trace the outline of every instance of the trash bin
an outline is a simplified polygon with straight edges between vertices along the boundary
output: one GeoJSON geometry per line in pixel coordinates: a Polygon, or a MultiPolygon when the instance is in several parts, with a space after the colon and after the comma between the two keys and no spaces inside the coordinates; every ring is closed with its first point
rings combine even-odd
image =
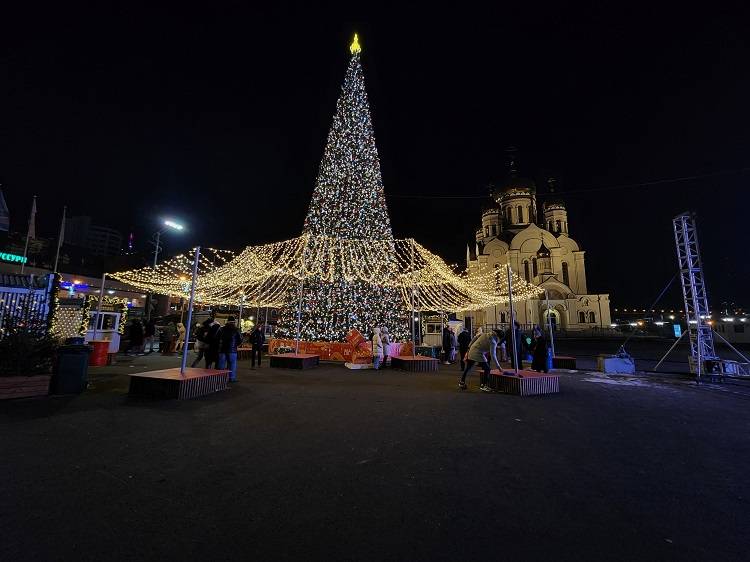
{"type": "Polygon", "coordinates": [[[89,343],[93,349],[89,358],[89,366],[106,366],[108,359],[108,351],[110,342],[107,340],[91,340],[89,343]]]}
{"type": "Polygon", "coordinates": [[[92,351],[91,347],[87,345],[74,344],[59,346],[58,351],[56,366],[52,381],[52,394],[66,394],[81,393],[87,386],[87,373],[89,362],[89,355],[92,351]]]}

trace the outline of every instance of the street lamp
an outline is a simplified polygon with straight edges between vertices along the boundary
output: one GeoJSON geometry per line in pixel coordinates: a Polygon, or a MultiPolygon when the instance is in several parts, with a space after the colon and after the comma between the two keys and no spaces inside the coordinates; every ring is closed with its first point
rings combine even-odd
{"type": "MultiPolygon", "coordinates": [[[[154,256],[153,267],[156,268],[160,246],[160,239],[162,232],[169,230],[182,231],[185,227],[181,224],[171,220],[163,220],[163,227],[158,230],[155,234],[154,249],[154,256]]],[[[147,304],[147,319],[151,320],[151,296],[149,293],[149,298],[147,304]]]]}
{"type": "Polygon", "coordinates": [[[180,231],[184,230],[184,226],[181,224],[171,220],[164,220],[163,225],[164,227],[158,230],[155,234],[155,238],[154,261],[153,266],[156,267],[158,258],[158,254],[160,250],[160,237],[163,232],[168,229],[171,229],[176,231],[180,231]]]}

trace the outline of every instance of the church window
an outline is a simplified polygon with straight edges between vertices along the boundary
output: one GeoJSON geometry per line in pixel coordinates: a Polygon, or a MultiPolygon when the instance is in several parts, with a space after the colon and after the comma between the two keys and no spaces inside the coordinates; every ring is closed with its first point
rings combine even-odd
{"type": "Polygon", "coordinates": [[[581,311],[579,311],[578,315],[579,319],[579,323],[585,323],[586,321],[586,316],[585,312],[581,311]]]}
{"type": "Polygon", "coordinates": [[[524,276],[526,281],[529,282],[530,282],[529,268],[529,264],[528,261],[524,261],[524,276]]]}
{"type": "Polygon", "coordinates": [[[517,208],[518,222],[518,223],[522,223],[524,222],[523,215],[523,207],[519,205],[517,208]]]}
{"type": "Polygon", "coordinates": [[[485,236],[489,236],[489,227],[487,226],[485,226],[485,236]]]}
{"type": "Polygon", "coordinates": [[[553,224],[551,220],[549,221],[548,222],[548,231],[552,232],[553,230],[553,224]]]}
{"type": "Polygon", "coordinates": [[[568,228],[567,221],[564,221],[563,224],[564,231],[567,232],[568,230],[568,228]]]}
{"type": "Polygon", "coordinates": [[[491,233],[491,235],[495,236],[496,234],[496,227],[495,225],[491,225],[490,229],[491,233]]]}
{"type": "Polygon", "coordinates": [[[538,259],[534,258],[532,260],[532,265],[533,277],[537,277],[538,275],[538,265],[537,260],[538,259]]]}
{"type": "Polygon", "coordinates": [[[506,322],[506,314],[505,312],[501,312],[500,315],[500,320],[501,324],[507,323],[506,322]]]}
{"type": "Polygon", "coordinates": [[[588,316],[589,318],[589,322],[591,323],[595,323],[596,321],[596,316],[594,312],[592,311],[590,311],[588,316]]]}
{"type": "Polygon", "coordinates": [[[555,223],[556,228],[556,232],[560,232],[561,230],[561,222],[560,220],[556,220],[555,223]]]}
{"type": "Polygon", "coordinates": [[[566,285],[570,286],[569,277],[569,273],[568,266],[567,262],[562,262],[562,271],[563,283],[566,285]]]}

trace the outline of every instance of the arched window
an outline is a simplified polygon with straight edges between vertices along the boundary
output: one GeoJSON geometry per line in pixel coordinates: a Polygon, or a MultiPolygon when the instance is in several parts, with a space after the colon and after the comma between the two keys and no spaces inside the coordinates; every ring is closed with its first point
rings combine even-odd
{"type": "Polygon", "coordinates": [[[555,222],[556,228],[556,232],[560,232],[561,230],[561,222],[560,220],[556,220],[555,222]]]}
{"type": "Polygon", "coordinates": [[[496,234],[496,225],[491,225],[490,230],[492,235],[495,236],[496,234]]]}
{"type": "Polygon", "coordinates": [[[564,231],[567,232],[568,230],[568,228],[567,221],[564,221],[563,224],[564,231]]]}
{"type": "Polygon", "coordinates": [[[487,226],[485,226],[485,236],[489,236],[489,227],[487,226]]]}
{"type": "Polygon", "coordinates": [[[506,323],[506,314],[505,312],[501,312],[500,315],[500,323],[502,324],[506,323]]]}
{"type": "Polygon", "coordinates": [[[548,222],[548,231],[552,232],[553,230],[553,224],[551,220],[549,221],[548,222]]]}
{"type": "Polygon", "coordinates": [[[567,262],[562,262],[562,271],[563,283],[566,285],[570,286],[569,279],[569,273],[568,266],[567,262]]]}
{"type": "Polygon", "coordinates": [[[532,267],[533,277],[537,277],[538,275],[538,265],[537,260],[538,259],[534,258],[532,260],[532,267]]]}
{"type": "Polygon", "coordinates": [[[581,311],[579,311],[578,315],[579,319],[579,323],[585,323],[586,321],[586,316],[585,312],[581,311]]]}
{"type": "Polygon", "coordinates": [[[596,316],[594,312],[592,311],[590,311],[588,316],[590,324],[591,323],[596,323],[596,316]]]}
{"type": "Polygon", "coordinates": [[[523,263],[524,267],[524,276],[526,281],[529,282],[530,282],[529,268],[529,264],[528,261],[524,261],[523,263]]]}
{"type": "Polygon", "coordinates": [[[506,218],[508,223],[511,223],[512,221],[512,209],[509,205],[505,210],[506,210],[506,218]]]}
{"type": "Polygon", "coordinates": [[[524,222],[523,213],[523,207],[519,205],[517,208],[518,222],[518,223],[522,223],[524,222]]]}

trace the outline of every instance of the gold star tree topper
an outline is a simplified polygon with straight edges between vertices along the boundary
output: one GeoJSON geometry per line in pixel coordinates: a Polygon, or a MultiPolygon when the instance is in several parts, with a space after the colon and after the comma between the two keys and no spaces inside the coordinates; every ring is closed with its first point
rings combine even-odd
{"type": "Polygon", "coordinates": [[[358,36],[355,32],[354,36],[353,41],[350,46],[350,51],[352,55],[359,54],[361,51],[361,47],[358,40],[358,36]]]}

